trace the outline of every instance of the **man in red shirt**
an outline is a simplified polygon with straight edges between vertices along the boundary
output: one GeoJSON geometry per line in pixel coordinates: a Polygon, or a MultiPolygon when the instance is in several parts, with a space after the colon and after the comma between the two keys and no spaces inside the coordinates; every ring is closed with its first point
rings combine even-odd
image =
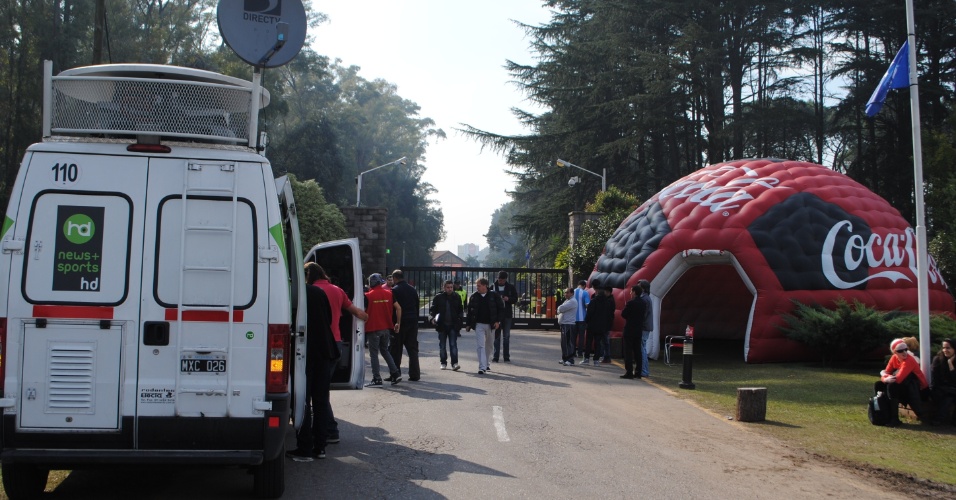
{"type": "MultiPolygon", "coordinates": [[[[367,320],[368,316],[365,311],[355,306],[344,290],[331,283],[322,266],[317,263],[309,263],[316,265],[312,270],[316,273],[317,279],[312,284],[319,287],[326,293],[331,309],[331,327],[338,349],[342,353],[342,339],[340,326],[342,321],[343,312],[348,312],[353,316],[363,321],[367,320]]],[[[329,419],[328,424],[328,443],[338,443],[340,439],[337,424],[330,403],[327,413],[329,419]]],[[[330,377],[332,376],[338,363],[332,363],[330,377]]]]}
{"type": "Polygon", "coordinates": [[[390,379],[393,386],[401,381],[401,373],[394,361],[389,351],[389,342],[392,331],[398,332],[400,324],[393,320],[393,311],[396,319],[401,317],[401,306],[393,300],[391,290],[383,285],[385,281],[380,274],[374,273],[368,277],[369,291],[365,293],[368,318],[366,322],[366,335],[372,370],[372,380],[367,386],[381,386],[383,382],[381,377],[378,357],[380,352],[387,365],[391,375],[390,379]]]}

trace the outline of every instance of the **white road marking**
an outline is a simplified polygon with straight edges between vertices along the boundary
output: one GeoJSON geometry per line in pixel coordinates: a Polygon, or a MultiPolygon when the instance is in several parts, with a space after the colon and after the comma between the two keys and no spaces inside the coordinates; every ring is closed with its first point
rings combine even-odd
{"type": "Polygon", "coordinates": [[[499,442],[506,442],[510,441],[505,425],[504,420],[502,408],[499,406],[493,406],[493,416],[494,424],[496,429],[499,442]]]}

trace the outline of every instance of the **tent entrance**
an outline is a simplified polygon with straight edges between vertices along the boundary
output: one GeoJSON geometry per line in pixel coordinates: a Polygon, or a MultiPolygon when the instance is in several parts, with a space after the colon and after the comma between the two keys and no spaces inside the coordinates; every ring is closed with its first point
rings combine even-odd
{"type": "Polygon", "coordinates": [[[752,282],[742,269],[737,260],[730,252],[717,250],[689,250],[677,255],[664,267],[651,284],[651,292],[655,299],[655,332],[653,346],[649,346],[649,354],[656,358],[666,335],[683,335],[688,325],[694,325],[696,339],[744,340],[744,359],[749,345],[749,336],[757,294],[752,282]]]}

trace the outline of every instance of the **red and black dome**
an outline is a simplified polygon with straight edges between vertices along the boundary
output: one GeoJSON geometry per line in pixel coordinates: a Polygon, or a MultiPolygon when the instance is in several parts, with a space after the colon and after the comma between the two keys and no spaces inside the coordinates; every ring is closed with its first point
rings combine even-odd
{"type": "MultiPolygon", "coordinates": [[[[914,230],[888,202],[847,176],[813,163],[767,159],[735,161],[708,166],[675,182],[643,204],[625,220],[608,241],[589,281],[614,288],[619,309],[626,299],[625,290],[641,279],[649,279],[654,300],[656,337],[683,333],[685,325],[694,325],[696,337],[744,339],[744,357],[749,362],[804,360],[810,355],[803,346],[785,338],[778,329],[784,314],[793,311],[792,301],[830,305],[839,297],[884,310],[917,310],[916,241],[914,230]]],[[[929,282],[931,311],[953,313],[955,303],[934,262],[930,257],[929,282]]],[[[624,326],[619,320],[616,331],[624,326]]]]}

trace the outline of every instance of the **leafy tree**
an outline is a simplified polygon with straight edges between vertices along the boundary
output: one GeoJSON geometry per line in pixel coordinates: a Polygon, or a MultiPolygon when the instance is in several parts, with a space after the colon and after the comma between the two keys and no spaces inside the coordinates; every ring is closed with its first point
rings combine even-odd
{"type": "Polygon", "coordinates": [[[492,219],[485,237],[489,245],[489,253],[484,262],[485,266],[508,267],[523,267],[526,263],[525,257],[528,247],[527,238],[514,228],[514,203],[510,202],[503,205],[492,214],[492,219]]]}
{"type": "Polygon", "coordinates": [[[304,252],[316,244],[348,237],[348,232],[345,225],[345,217],[334,204],[328,203],[325,199],[322,187],[313,179],[298,181],[294,175],[290,175],[291,184],[296,202],[299,229],[304,252]]]}
{"type": "Polygon", "coordinates": [[[613,186],[606,191],[599,193],[594,202],[587,206],[587,211],[602,213],[599,219],[583,222],[581,230],[581,234],[567,251],[567,262],[575,271],[576,275],[586,275],[594,268],[598,259],[603,252],[607,242],[625,219],[637,208],[638,200],[636,196],[624,192],[613,186]]]}

